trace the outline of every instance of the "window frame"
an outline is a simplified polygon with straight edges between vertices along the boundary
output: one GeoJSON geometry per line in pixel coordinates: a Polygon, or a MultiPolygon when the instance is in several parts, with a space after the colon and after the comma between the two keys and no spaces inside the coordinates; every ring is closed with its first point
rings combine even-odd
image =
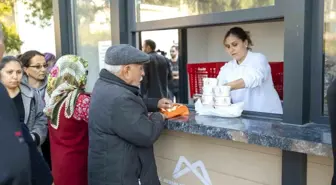
{"type": "Polygon", "coordinates": [[[74,15],[74,11],[73,0],[69,1],[65,1],[53,0],[53,12],[55,32],[56,50],[56,56],[60,56],[68,54],[75,54],[76,49],[76,45],[74,35],[75,23],[73,13],[74,15]]]}
{"type": "Polygon", "coordinates": [[[221,24],[228,24],[248,22],[277,19],[283,18],[284,11],[283,4],[284,0],[275,0],[275,5],[271,6],[256,8],[223,12],[214,13],[188,16],[175,18],[158,20],[142,22],[136,22],[135,30],[132,30],[133,32],[172,29],[187,28],[203,26],[211,26],[221,24]]]}
{"type": "Polygon", "coordinates": [[[324,62],[323,46],[324,38],[323,40],[324,28],[324,0],[322,1],[313,1],[315,8],[312,15],[312,25],[313,23],[311,41],[312,41],[311,54],[311,95],[310,102],[311,100],[311,108],[310,112],[311,116],[311,121],[315,123],[328,124],[329,120],[329,116],[324,115],[323,105],[324,107],[324,75],[325,73],[324,68],[325,60],[324,62]]]}
{"type": "MultiPolygon", "coordinates": [[[[179,29],[179,40],[182,44],[187,41],[187,28],[202,27],[213,26],[242,23],[252,23],[274,21],[283,20],[285,15],[284,7],[286,0],[275,0],[275,5],[273,6],[264,7],[241,10],[223,12],[190,16],[168,19],[159,20],[143,22],[135,22],[134,30],[131,30],[131,34],[134,35],[143,31],[152,31],[172,29],[179,29]],[[184,32],[181,30],[185,30],[184,32]]],[[[188,103],[189,99],[188,91],[188,87],[182,84],[188,84],[188,80],[187,68],[186,66],[188,61],[187,56],[187,48],[182,52],[179,53],[186,55],[180,65],[180,73],[183,77],[180,82],[180,87],[185,87],[179,91],[181,91],[180,98],[181,96],[181,103],[188,103]]],[[[266,113],[249,112],[248,115],[263,115],[272,119],[281,117],[282,119],[284,115],[277,115],[273,116],[266,113]]],[[[294,114],[301,111],[301,108],[300,110],[290,114],[294,114]]],[[[135,3],[134,6],[131,10],[135,11],[135,3]]],[[[296,124],[302,124],[301,121],[296,124]]],[[[188,45],[185,43],[185,47],[188,45]]]]}

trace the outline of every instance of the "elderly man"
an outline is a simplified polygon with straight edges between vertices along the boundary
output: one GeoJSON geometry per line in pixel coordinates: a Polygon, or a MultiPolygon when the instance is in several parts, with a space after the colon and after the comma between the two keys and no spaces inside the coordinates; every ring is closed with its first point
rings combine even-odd
{"type": "Polygon", "coordinates": [[[121,45],[113,46],[108,49],[105,56],[105,68],[100,72],[100,76],[94,87],[91,99],[89,118],[89,161],[88,165],[89,171],[89,185],[138,185],[140,180],[142,185],[160,185],[158,177],[153,150],[153,144],[158,138],[164,127],[165,118],[161,113],[157,112],[153,113],[148,117],[147,108],[154,112],[159,108],[167,108],[171,106],[171,101],[167,99],[156,100],[152,99],[148,99],[144,102],[139,91],[140,84],[144,75],[143,64],[150,60],[149,55],[129,45],[121,45]]]}

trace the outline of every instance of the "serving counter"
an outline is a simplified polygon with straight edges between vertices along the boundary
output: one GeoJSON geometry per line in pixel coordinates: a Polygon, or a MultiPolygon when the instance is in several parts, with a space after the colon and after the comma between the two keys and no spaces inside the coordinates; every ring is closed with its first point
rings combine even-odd
{"type": "Polygon", "coordinates": [[[223,118],[208,116],[198,116],[194,111],[189,116],[175,118],[167,121],[166,129],[163,134],[156,143],[154,147],[158,170],[162,184],[179,185],[281,185],[282,167],[282,150],[304,153],[308,155],[307,174],[307,185],[330,185],[330,181],[332,176],[332,154],[330,129],[328,125],[322,125],[311,123],[304,125],[295,125],[282,123],[281,121],[272,121],[263,119],[247,118],[223,118]]]}

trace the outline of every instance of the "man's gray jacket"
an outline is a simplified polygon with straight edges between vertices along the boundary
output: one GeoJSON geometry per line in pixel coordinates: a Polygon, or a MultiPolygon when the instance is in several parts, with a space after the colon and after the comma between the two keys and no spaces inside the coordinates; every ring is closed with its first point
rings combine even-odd
{"type": "MultiPolygon", "coordinates": [[[[158,178],[156,165],[153,150],[153,144],[158,138],[164,127],[164,120],[160,113],[153,113],[149,119],[146,105],[139,93],[139,88],[127,84],[119,78],[106,70],[104,68],[100,73],[100,77],[96,83],[92,93],[89,114],[89,157],[88,162],[89,174],[89,185],[139,185],[138,180],[140,179],[142,185],[159,185],[160,183],[158,178]]],[[[157,101],[150,106],[157,107],[157,101]]]]}

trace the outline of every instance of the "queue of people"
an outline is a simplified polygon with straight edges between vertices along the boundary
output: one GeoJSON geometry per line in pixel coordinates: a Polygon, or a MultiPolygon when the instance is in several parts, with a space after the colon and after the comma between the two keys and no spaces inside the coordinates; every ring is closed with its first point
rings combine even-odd
{"type": "MultiPolygon", "coordinates": [[[[12,144],[16,148],[7,152],[20,151],[21,156],[17,153],[11,156],[5,152],[0,154],[5,159],[19,158],[15,161],[0,161],[0,171],[2,165],[15,165],[10,168],[11,172],[4,178],[0,177],[0,184],[13,184],[70,185],[120,185],[124,184],[131,185],[160,185],[153,150],[153,145],[163,130],[166,118],[159,110],[171,108],[174,103],[169,98],[169,89],[178,88],[178,47],[173,46],[170,52],[172,56],[171,61],[155,52],[156,46],[155,42],[151,40],[146,40],[143,45],[143,51],[126,44],[112,46],[106,51],[104,68],[100,72],[99,77],[95,84],[92,94],[86,93],[85,88],[89,68],[86,60],[78,56],[72,55],[65,55],[57,59],[49,53],[43,54],[37,51],[29,51],[17,57],[12,56],[0,57],[0,100],[9,103],[0,107],[1,132],[14,133],[15,137],[8,135],[8,144],[12,144]],[[23,161],[21,168],[16,165],[17,161],[23,161]]],[[[224,38],[223,44],[233,60],[221,68],[218,78],[220,84],[230,86],[232,90],[231,95],[233,102],[245,101],[245,110],[282,114],[282,109],[280,100],[273,86],[270,67],[265,56],[251,51],[252,41],[248,33],[240,27],[234,27],[228,31],[224,38]]],[[[0,54],[3,53],[3,40],[0,39],[0,54]]],[[[173,93],[176,97],[179,91],[174,89],[173,93]]],[[[6,145],[1,139],[0,144],[6,145]]],[[[0,137],[7,136],[0,133],[0,137]]]]}

